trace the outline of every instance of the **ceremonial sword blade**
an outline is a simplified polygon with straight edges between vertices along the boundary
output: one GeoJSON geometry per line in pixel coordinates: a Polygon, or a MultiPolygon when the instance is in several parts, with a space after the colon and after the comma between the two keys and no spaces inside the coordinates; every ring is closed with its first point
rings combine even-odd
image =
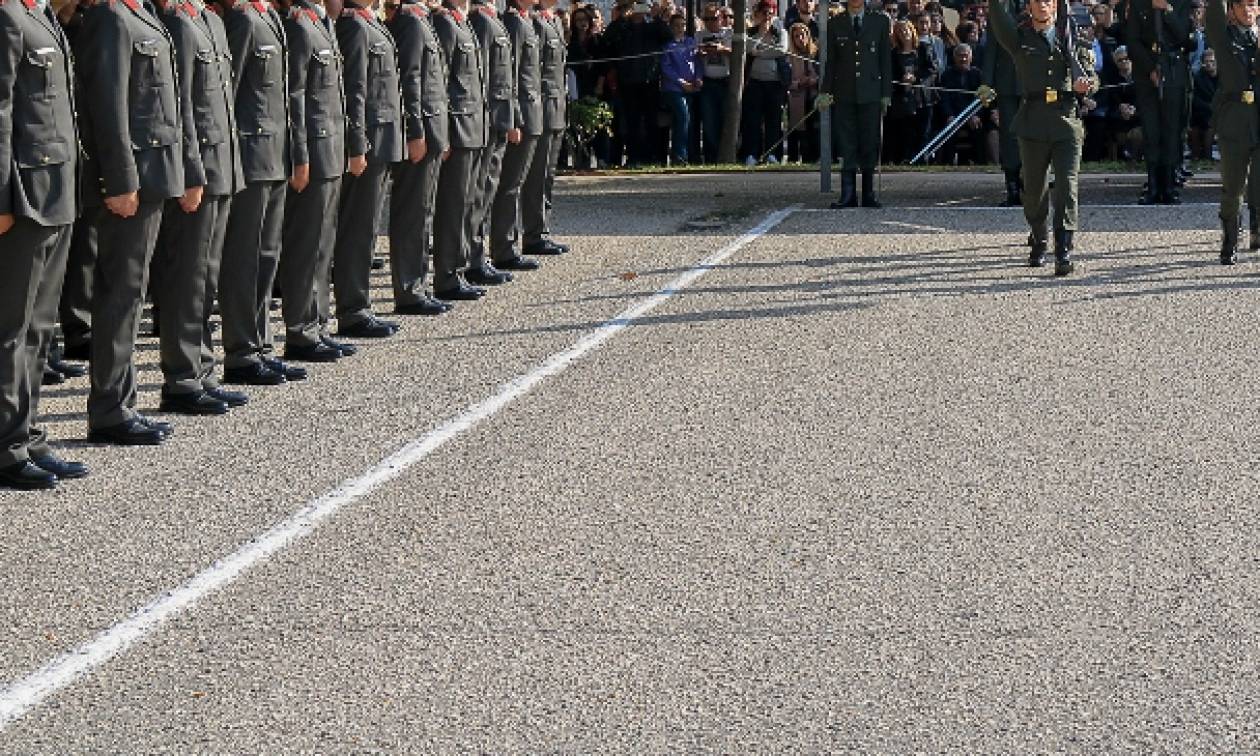
{"type": "Polygon", "coordinates": [[[941,145],[955,134],[962,126],[982,105],[982,101],[978,98],[973,101],[950,122],[926,145],[911,159],[910,164],[914,164],[926,155],[935,152],[941,145]]]}

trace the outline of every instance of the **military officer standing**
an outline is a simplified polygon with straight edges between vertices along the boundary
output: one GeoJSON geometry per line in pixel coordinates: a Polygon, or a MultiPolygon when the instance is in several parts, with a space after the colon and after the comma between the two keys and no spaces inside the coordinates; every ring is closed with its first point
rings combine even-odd
{"type": "Polygon", "coordinates": [[[1143,138],[1143,149],[1147,166],[1147,185],[1139,203],[1144,204],[1178,204],[1180,200],[1175,175],[1184,146],[1181,127],[1186,118],[1186,93],[1189,80],[1188,51],[1191,8],[1189,0],[1131,0],[1127,19],[1126,42],[1133,65],[1133,75],[1143,138]]]}
{"type": "Polygon", "coordinates": [[[516,89],[516,77],[511,40],[492,3],[485,0],[477,0],[469,19],[480,46],[482,68],[485,73],[487,117],[487,143],[479,152],[474,168],[473,191],[469,201],[471,205],[467,233],[469,241],[469,264],[464,277],[471,283],[481,285],[496,285],[512,281],[511,274],[497,269],[488,258],[487,242],[490,209],[501,177],[503,159],[508,143],[520,143],[521,136],[516,89]]]}
{"type": "Polygon", "coordinates": [[[473,185],[473,171],[478,154],[486,143],[485,81],[475,35],[467,19],[467,0],[449,0],[433,15],[433,24],[448,64],[449,126],[450,152],[441,169],[437,195],[434,228],[435,265],[434,282],[435,297],[446,300],[475,300],[484,295],[485,290],[465,283],[459,272],[466,262],[469,242],[467,235],[471,214],[470,197],[473,185]]]}
{"type": "Polygon", "coordinates": [[[1015,117],[1015,130],[1018,137],[1025,181],[1023,199],[1024,212],[1031,229],[1029,265],[1036,267],[1044,266],[1051,199],[1054,206],[1056,276],[1069,275],[1075,267],[1071,257],[1077,220],[1077,179],[1083,143],[1083,126],[1078,113],[1078,96],[1095,92],[1098,84],[1089,52],[1076,49],[1074,29],[1065,4],[1057,8],[1052,0],[1029,0],[1028,15],[1017,25],[1004,0],[989,0],[990,32],[1014,60],[1023,92],[1023,101],[1015,117]],[[1050,168],[1054,173],[1054,188],[1052,197],[1048,183],[1050,168]]]}
{"type": "Polygon", "coordinates": [[[336,26],[338,42],[345,60],[344,79],[348,121],[346,136],[347,151],[352,155],[350,174],[343,178],[333,268],[339,336],[385,338],[397,332],[399,324],[377,318],[370,304],[370,276],[377,233],[375,222],[392,166],[404,158],[402,110],[396,46],[393,36],[367,5],[370,0],[348,0],[336,26]]]}
{"type": "Polygon", "coordinates": [[[447,77],[444,55],[432,26],[428,10],[418,2],[408,1],[399,5],[389,20],[389,27],[396,41],[402,90],[406,148],[406,158],[395,166],[390,199],[390,265],[396,313],[436,315],[447,311],[452,305],[433,298],[425,283],[430,265],[430,250],[438,178],[443,156],[448,150],[447,77]]]}
{"type": "Polygon", "coordinates": [[[831,206],[837,208],[857,207],[856,174],[859,169],[862,174],[862,207],[881,208],[874,186],[874,172],[881,152],[883,116],[891,101],[891,46],[890,19],[880,10],[866,10],[865,0],[848,0],[845,10],[828,23],[828,59],[819,89],[824,99],[820,107],[827,107],[834,103],[833,114],[842,166],[840,199],[831,206]]]}
{"type": "Polygon", "coordinates": [[[232,384],[273,385],[306,378],[306,369],[285,363],[275,356],[269,308],[280,253],[287,180],[291,177],[291,121],[287,93],[288,48],[281,15],[263,0],[237,3],[223,15],[231,55],[234,105],[245,186],[234,198],[227,226],[218,286],[225,359],[224,380],[232,384]]]}
{"type": "Polygon", "coordinates": [[[1256,29],[1257,7],[1253,0],[1207,0],[1205,27],[1211,49],[1216,51],[1218,86],[1213,105],[1213,126],[1221,152],[1220,162],[1222,189],[1219,214],[1223,229],[1220,257],[1222,264],[1231,265],[1236,262],[1238,249],[1240,210],[1245,189],[1252,214],[1260,205],[1260,117],[1258,113],[1256,86],[1260,76],[1260,59],[1256,29]]]}
{"type": "Polygon", "coordinates": [[[89,473],[85,465],[60,459],[50,451],[44,431],[35,427],[45,358],[52,338],[74,220],[78,209],[79,136],[75,117],[73,61],[69,42],[45,0],[3,0],[0,4],[0,32],[6,44],[0,50],[0,256],[5,272],[0,278],[0,486],[24,489],[53,489],[59,480],[82,477],[89,473]]]}
{"type": "Polygon", "coordinates": [[[164,376],[161,410],[194,415],[222,414],[247,402],[246,395],[221,388],[214,374],[215,362],[209,316],[216,295],[225,234],[233,196],[244,184],[239,151],[231,85],[232,72],[228,42],[222,20],[199,0],[169,0],[162,15],[174,43],[183,120],[183,156],[185,191],[179,200],[169,202],[164,215],[163,282],[155,296],[160,305],[161,366],[164,376]]]}
{"type": "Polygon", "coordinates": [[[184,196],[182,105],[178,94],[174,44],[152,7],[141,0],[108,0],[96,4],[86,13],[80,74],[85,108],[81,112],[85,147],[85,200],[97,209],[97,262],[93,284],[89,416],[89,440],[128,445],[156,445],[172,432],[170,425],[148,419],[134,410],[137,388],[134,354],[141,306],[166,201],[184,196]]]}
{"type": "Polygon", "coordinates": [[[550,218],[554,180],[567,122],[566,77],[567,50],[563,22],[552,10],[557,0],[538,0],[538,10],[533,19],[540,50],[540,74],[543,116],[543,133],[540,137],[525,181],[521,198],[521,212],[523,252],[529,255],[554,255],[569,252],[568,246],[552,240],[550,218]]]}
{"type": "MultiPolygon", "coordinates": [[[[1018,143],[1014,128],[1016,114],[1020,105],[1022,92],[1013,60],[1003,47],[991,35],[985,47],[983,66],[983,82],[995,92],[999,137],[999,160],[1004,174],[1006,194],[1003,206],[1014,207],[1022,205],[1021,193],[1022,183],[1018,143]]],[[[1021,15],[1025,0],[1009,0],[1008,6],[1013,16],[1017,18],[1021,15]]]]}

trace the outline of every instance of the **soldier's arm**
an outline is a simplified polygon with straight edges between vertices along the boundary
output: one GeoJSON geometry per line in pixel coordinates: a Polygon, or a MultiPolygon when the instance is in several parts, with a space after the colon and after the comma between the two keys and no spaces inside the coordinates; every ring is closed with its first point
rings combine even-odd
{"type": "Polygon", "coordinates": [[[1135,80],[1149,77],[1150,73],[1156,69],[1156,62],[1150,50],[1142,38],[1142,26],[1140,20],[1140,14],[1136,12],[1136,8],[1130,8],[1130,12],[1126,21],[1126,41],[1133,67],[1135,80]]]}
{"type": "Polygon", "coordinates": [[[253,25],[243,9],[238,9],[226,11],[224,21],[231,57],[231,64],[233,76],[233,97],[237,95],[244,76],[245,63],[253,53],[253,25]]]}
{"type": "Polygon", "coordinates": [[[1007,6],[1006,0],[989,0],[988,5],[989,27],[990,32],[1000,45],[1004,48],[1014,57],[1018,42],[1018,36],[1015,21],[1007,6]]]}
{"type": "Polygon", "coordinates": [[[456,32],[454,26],[454,21],[442,16],[437,16],[433,22],[433,27],[441,48],[444,59],[449,61],[454,53],[456,32]]]}
{"type": "Polygon", "coordinates": [[[503,23],[504,29],[508,34],[510,42],[511,77],[511,93],[512,121],[514,128],[519,129],[523,128],[523,115],[519,97],[519,82],[520,60],[519,48],[505,19],[503,23]]]}
{"type": "Polygon", "coordinates": [[[1248,74],[1232,53],[1228,30],[1228,0],[1207,0],[1206,4],[1204,26],[1210,48],[1217,51],[1216,57],[1219,75],[1218,80],[1220,85],[1249,80],[1248,74]]]}
{"type": "Polygon", "coordinates": [[[827,30],[827,55],[818,89],[819,93],[830,96],[834,95],[833,80],[838,49],[837,32],[839,24],[839,17],[834,17],[829,19],[827,30]]]}
{"type": "Polygon", "coordinates": [[[344,16],[336,22],[337,39],[343,56],[343,75],[347,122],[346,141],[347,154],[353,156],[364,155],[367,151],[366,118],[366,103],[368,79],[367,31],[357,18],[344,16]]]}
{"type": "Polygon", "coordinates": [[[130,111],[128,99],[132,43],[124,21],[109,8],[97,5],[88,12],[83,32],[85,54],[81,70],[84,81],[84,101],[91,114],[95,142],[105,197],[114,197],[138,191],[140,187],[130,133],[130,111]]]}
{"type": "Polygon", "coordinates": [[[992,88],[995,78],[997,52],[995,48],[995,38],[991,35],[986,42],[983,62],[982,67],[982,83],[992,88]]]}
{"type": "Polygon", "coordinates": [[[484,102],[489,103],[490,99],[491,67],[491,58],[490,51],[493,33],[490,25],[480,10],[474,8],[469,11],[469,22],[478,46],[477,53],[482,73],[482,96],[484,102]]]}
{"type": "Polygon", "coordinates": [[[204,186],[206,182],[205,170],[201,157],[198,132],[193,101],[193,87],[197,62],[196,57],[197,41],[189,23],[177,16],[178,11],[170,11],[163,14],[162,21],[166,26],[173,40],[177,74],[178,94],[181,103],[182,153],[186,188],[204,186]]]}
{"type": "Polygon", "coordinates": [[[398,21],[391,30],[396,42],[403,101],[403,115],[406,140],[416,140],[425,138],[421,99],[422,93],[422,49],[419,31],[419,19],[402,15],[410,16],[410,12],[400,8],[398,21]]]}
{"type": "Polygon", "coordinates": [[[0,49],[0,216],[13,214],[12,191],[12,173],[13,101],[16,84],[17,71],[20,64],[23,47],[22,33],[6,9],[0,9],[0,40],[4,41],[0,49]]]}
{"type": "Polygon", "coordinates": [[[309,37],[300,29],[301,19],[293,19],[285,22],[289,46],[288,84],[290,103],[290,114],[292,125],[292,160],[295,165],[308,165],[310,161],[307,139],[306,108],[306,84],[312,53],[309,37]]]}

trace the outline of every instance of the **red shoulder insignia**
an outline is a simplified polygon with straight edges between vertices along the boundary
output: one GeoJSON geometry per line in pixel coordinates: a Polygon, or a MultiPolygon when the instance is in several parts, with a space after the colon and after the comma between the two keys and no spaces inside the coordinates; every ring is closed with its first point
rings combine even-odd
{"type": "Polygon", "coordinates": [[[494,6],[487,4],[483,4],[478,7],[479,11],[485,16],[489,18],[496,18],[497,15],[494,6]]]}
{"type": "MultiPolygon", "coordinates": [[[[34,8],[36,4],[34,0],[23,0],[23,5],[29,10],[34,8]]],[[[1,6],[4,3],[0,3],[1,6]]]]}
{"type": "Polygon", "coordinates": [[[248,3],[259,13],[265,15],[270,6],[265,2],[260,1],[262,0],[257,0],[254,2],[248,3]]]}
{"type": "Polygon", "coordinates": [[[424,7],[416,3],[407,3],[401,6],[404,11],[418,18],[425,18],[428,14],[424,7]]]}
{"type": "Polygon", "coordinates": [[[199,14],[190,2],[181,2],[178,6],[178,10],[182,10],[190,18],[196,18],[199,14]]]}
{"type": "Polygon", "coordinates": [[[355,14],[364,19],[369,21],[373,19],[374,15],[370,9],[366,8],[355,8],[355,14]]]}
{"type": "Polygon", "coordinates": [[[134,12],[139,12],[139,4],[137,0],[122,0],[123,4],[127,7],[134,12]]]}

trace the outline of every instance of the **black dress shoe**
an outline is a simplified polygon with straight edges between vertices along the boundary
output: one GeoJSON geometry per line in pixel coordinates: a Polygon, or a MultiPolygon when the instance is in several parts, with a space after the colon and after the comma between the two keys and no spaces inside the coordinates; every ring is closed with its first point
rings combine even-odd
{"type": "Polygon", "coordinates": [[[52,474],[57,478],[65,480],[85,478],[89,473],[89,468],[85,464],[62,459],[52,454],[39,457],[32,457],[31,462],[38,467],[52,474]]]}
{"type": "Polygon", "coordinates": [[[435,297],[441,300],[466,301],[472,301],[477,300],[485,295],[485,290],[477,287],[473,287],[462,284],[456,288],[438,291],[435,291],[435,297]]]}
{"type": "Polygon", "coordinates": [[[473,284],[480,285],[500,285],[512,281],[512,277],[510,273],[498,270],[488,263],[478,267],[470,268],[465,272],[464,276],[467,281],[473,284]]]}
{"type": "Polygon", "coordinates": [[[175,394],[163,392],[159,407],[160,411],[189,415],[219,415],[226,414],[229,410],[228,403],[215,398],[205,391],[192,392],[175,394]]]}
{"type": "Polygon", "coordinates": [[[348,357],[357,354],[357,346],[348,343],[335,340],[330,337],[325,335],[321,335],[321,342],[326,346],[337,351],[341,357],[348,357]]]}
{"type": "Polygon", "coordinates": [[[41,380],[41,385],[56,385],[64,382],[65,378],[61,373],[48,366],[45,366],[41,380]]]}
{"type": "Polygon", "coordinates": [[[295,381],[304,380],[308,377],[308,373],[306,369],[295,365],[290,365],[277,358],[263,358],[263,365],[271,371],[280,375],[287,381],[295,381]]]}
{"type": "Polygon", "coordinates": [[[171,423],[154,419],[143,415],[137,414],[137,420],[145,426],[158,432],[164,439],[172,437],[175,433],[175,427],[171,423]]]}
{"type": "Polygon", "coordinates": [[[87,373],[86,369],[82,366],[69,364],[62,359],[55,359],[51,358],[46,363],[47,367],[61,374],[66,379],[82,377],[87,373]]]}
{"type": "Polygon", "coordinates": [[[568,247],[554,242],[550,240],[544,240],[525,246],[523,250],[524,254],[537,256],[542,255],[552,256],[564,254],[568,251],[568,247]]]}
{"type": "Polygon", "coordinates": [[[88,436],[88,441],[128,446],[147,445],[159,445],[166,437],[163,433],[145,423],[139,418],[134,418],[113,426],[90,430],[88,436]]]}
{"type": "Polygon", "coordinates": [[[288,360],[321,363],[336,362],[341,356],[341,352],[322,343],[301,346],[285,344],[284,359],[288,360]]]}
{"type": "Polygon", "coordinates": [[[373,318],[368,318],[347,326],[340,326],[337,335],[358,338],[386,338],[394,335],[398,330],[397,325],[373,318]]]}
{"type": "Polygon", "coordinates": [[[0,469],[0,486],[21,490],[45,490],[55,488],[58,480],[56,475],[36,465],[30,461],[23,461],[0,469]]]}
{"type": "Polygon", "coordinates": [[[508,260],[494,262],[494,267],[501,270],[520,271],[530,271],[539,269],[541,264],[537,261],[520,255],[518,255],[508,260]]]}
{"type": "Polygon", "coordinates": [[[68,344],[63,347],[61,356],[63,360],[85,361],[90,361],[90,341],[75,345],[68,344]]]}
{"type": "Polygon", "coordinates": [[[286,383],[286,376],[272,370],[262,363],[251,363],[244,366],[224,369],[224,382],[234,384],[272,386],[286,383]]]}
{"type": "Polygon", "coordinates": [[[443,314],[449,310],[453,309],[453,305],[430,298],[426,298],[418,302],[399,305],[395,306],[395,313],[406,315],[419,315],[434,316],[443,314]]]}
{"type": "Polygon", "coordinates": [[[217,387],[210,389],[206,389],[206,394],[213,398],[225,403],[230,408],[245,406],[249,400],[247,395],[243,393],[217,387]]]}

